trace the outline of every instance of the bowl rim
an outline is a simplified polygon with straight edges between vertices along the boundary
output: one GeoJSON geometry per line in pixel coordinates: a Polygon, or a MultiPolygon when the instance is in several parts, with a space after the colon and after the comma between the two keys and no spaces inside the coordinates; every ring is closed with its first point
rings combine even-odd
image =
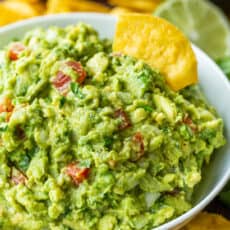
{"type": "MultiPolygon", "coordinates": [[[[115,23],[117,19],[117,16],[100,13],[80,12],[82,13],[67,13],[55,14],[39,16],[19,21],[19,22],[12,23],[8,25],[0,27],[0,36],[4,36],[4,33],[10,32],[26,26],[36,25],[44,21],[53,22],[61,20],[78,19],[76,20],[93,19],[109,20],[113,23],[115,23]]],[[[205,198],[200,201],[188,211],[180,216],[161,225],[153,229],[155,230],[165,230],[177,227],[181,224],[187,222],[191,219],[206,207],[218,194],[223,188],[230,178],[230,166],[228,170],[224,176],[208,194],[205,198]]],[[[227,87],[230,93],[230,84],[228,80],[222,71],[217,65],[206,53],[196,46],[197,45],[192,44],[193,49],[196,54],[202,56],[202,58],[207,60],[216,70],[218,75],[227,87]]]]}

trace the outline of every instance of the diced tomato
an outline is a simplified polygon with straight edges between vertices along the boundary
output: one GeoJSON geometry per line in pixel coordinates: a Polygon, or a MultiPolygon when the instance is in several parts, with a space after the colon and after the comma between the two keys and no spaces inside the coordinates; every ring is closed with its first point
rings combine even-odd
{"type": "Polygon", "coordinates": [[[86,72],[80,62],[74,61],[68,61],[66,64],[74,70],[78,75],[78,77],[76,81],[80,84],[82,84],[83,83],[85,79],[87,74],[86,73],[86,72]]]}
{"type": "MultiPolygon", "coordinates": [[[[60,70],[57,73],[56,77],[52,82],[52,83],[55,87],[62,95],[66,95],[69,89],[69,86],[71,82],[71,77],[64,73],[60,70]]],[[[86,73],[82,66],[80,62],[74,61],[69,61],[65,63],[65,64],[73,69],[78,75],[78,77],[76,81],[80,84],[82,84],[84,81],[86,77],[86,73]]]]}
{"type": "Polygon", "coordinates": [[[16,185],[21,184],[25,184],[27,180],[27,178],[21,171],[14,167],[12,167],[11,170],[11,181],[16,185]]]}
{"type": "Polygon", "coordinates": [[[187,124],[188,125],[194,124],[193,123],[192,119],[188,116],[186,115],[183,119],[183,123],[187,124]]]}
{"type": "Polygon", "coordinates": [[[64,86],[65,84],[70,82],[71,80],[71,78],[63,73],[62,71],[58,71],[56,78],[54,79],[52,83],[53,83],[56,88],[60,88],[64,86]]]}
{"type": "Polygon", "coordinates": [[[58,72],[55,79],[52,82],[52,83],[59,92],[64,95],[67,93],[71,80],[71,78],[67,75],[62,72],[63,71],[58,71],[58,72]]]}
{"type": "Polygon", "coordinates": [[[75,163],[70,163],[66,168],[65,174],[66,173],[69,177],[70,176],[73,181],[76,185],[78,185],[84,181],[88,177],[90,172],[90,168],[81,168],[77,167],[77,164],[75,163]]]}
{"type": "Polygon", "coordinates": [[[5,97],[1,100],[0,105],[0,113],[5,112],[7,112],[6,119],[7,123],[9,121],[13,111],[14,107],[11,101],[8,97],[5,97]]]}
{"type": "Polygon", "coordinates": [[[193,122],[191,118],[187,115],[185,115],[185,117],[183,119],[183,123],[189,126],[193,132],[196,132],[197,131],[197,127],[193,122]]]}
{"type": "Polygon", "coordinates": [[[121,109],[119,109],[115,111],[114,116],[116,118],[117,118],[121,119],[121,123],[118,128],[120,129],[118,130],[123,130],[130,127],[131,125],[131,123],[129,119],[127,114],[121,109]]]}
{"type": "Polygon", "coordinates": [[[14,61],[18,59],[19,58],[19,54],[24,50],[25,50],[25,46],[21,43],[19,42],[15,42],[11,47],[9,51],[9,56],[10,60],[14,61]]]}
{"type": "Polygon", "coordinates": [[[5,112],[12,112],[14,108],[14,107],[11,101],[8,97],[4,97],[0,103],[0,113],[5,112]]]}
{"type": "Polygon", "coordinates": [[[135,159],[133,160],[137,160],[141,158],[144,154],[144,146],[143,137],[141,133],[140,132],[136,132],[138,133],[135,133],[132,139],[133,142],[136,148],[135,149],[137,148],[137,154],[135,159]]]}

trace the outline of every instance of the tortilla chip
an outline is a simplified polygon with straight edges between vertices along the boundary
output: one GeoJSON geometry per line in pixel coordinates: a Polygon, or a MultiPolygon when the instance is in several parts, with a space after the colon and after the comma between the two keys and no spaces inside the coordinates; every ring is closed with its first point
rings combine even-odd
{"type": "Polygon", "coordinates": [[[123,0],[109,0],[108,2],[112,5],[116,5],[122,7],[130,8],[136,11],[150,12],[152,13],[156,8],[162,1],[163,0],[144,0],[146,1],[140,0],[125,1],[123,0]]]}
{"type": "MultiPolygon", "coordinates": [[[[40,0],[16,0],[19,2],[23,2],[31,4],[32,3],[39,3],[42,1],[40,0]]],[[[12,1],[10,0],[9,0],[7,1],[12,1]]],[[[15,0],[13,0],[13,1],[14,1],[15,0]]]]}
{"type": "Polygon", "coordinates": [[[96,2],[91,1],[79,0],[48,0],[47,5],[47,13],[52,13],[71,12],[77,11],[94,12],[109,12],[110,9],[104,5],[96,2]]]}
{"type": "Polygon", "coordinates": [[[164,20],[150,15],[138,14],[121,14],[118,18],[113,46],[113,51],[129,55],[141,59],[154,68],[158,69],[165,77],[166,81],[173,90],[178,90],[197,82],[197,65],[196,58],[189,41],[175,26],[164,20]]]}
{"type": "Polygon", "coordinates": [[[204,213],[201,213],[196,217],[185,227],[181,230],[229,230],[230,228],[230,221],[226,220],[225,218],[221,216],[216,214],[212,214],[203,212],[204,213]]]}
{"type": "Polygon", "coordinates": [[[35,10],[36,10],[39,15],[41,15],[45,13],[46,11],[46,3],[43,1],[35,3],[32,4],[32,5],[35,10]]]}
{"type": "Polygon", "coordinates": [[[133,10],[129,8],[121,7],[115,7],[110,11],[110,15],[111,14],[117,15],[125,13],[129,13],[133,12],[133,10]]]}
{"type": "Polygon", "coordinates": [[[44,14],[44,13],[46,9],[46,5],[45,1],[35,0],[6,0],[4,1],[13,2],[17,2],[21,3],[23,2],[27,4],[36,11],[38,15],[44,14]]]}
{"type": "Polygon", "coordinates": [[[0,4],[0,26],[10,23],[20,20],[32,17],[38,15],[37,11],[31,5],[24,2],[14,1],[6,1],[1,3],[0,4]]]}

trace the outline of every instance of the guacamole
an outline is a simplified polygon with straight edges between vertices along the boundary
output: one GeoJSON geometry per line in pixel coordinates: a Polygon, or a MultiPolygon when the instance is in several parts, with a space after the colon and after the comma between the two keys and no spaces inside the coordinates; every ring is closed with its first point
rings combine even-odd
{"type": "Polygon", "coordinates": [[[225,142],[223,134],[223,121],[206,102],[197,86],[190,86],[176,93],[168,87],[160,73],[138,59],[111,51],[111,41],[102,39],[91,26],[80,23],[65,28],[51,27],[47,29],[36,29],[27,33],[22,40],[11,42],[0,51],[0,228],[6,230],[132,230],[149,230],[186,212],[192,205],[191,200],[194,188],[201,180],[201,167],[209,161],[214,149],[221,147],[225,142]]]}

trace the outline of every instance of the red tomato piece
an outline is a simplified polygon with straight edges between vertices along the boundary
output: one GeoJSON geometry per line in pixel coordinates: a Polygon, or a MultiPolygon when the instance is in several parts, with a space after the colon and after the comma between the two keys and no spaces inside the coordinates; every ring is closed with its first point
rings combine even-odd
{"type": "Polygon", "coordinates": [[[0,113],[5,112],[12,112],[14,108],[14,107],[11,101],[8,97],[4,97],[1,102],[0,105],[0,113]]]}
{"type": "Polygon", "coordinates": [[[58,71],[56,77],[52,82],[52,83],[59,92],[64,95],[67,93],[71,79],[68,75],[64,74],[62,71],[58,71]]]}
{"type": "Polygon", "coordinates": [[[136,132],[138,133],[135,133],[132,139],[133,143],[138,146],[138,150],[136,159],[134,160],[137,160],[141,158],[144,154],[144,146],[143,137],[141,133],[140,132],[136,132]]]}
{"type": "Polygon", "coordinates": [[[120,129],[118,130],[123,130],[130,127],[131,125],[131,123],[126,112],[121,109],[119,109],[115,111],[114,116],[116,118],[117,118],[121,119],[121,123],[118,128],[120,129]]]}
{"type": "Polygon", "coordinates": [[[21,171],[14,167],[12,167],[11,170],[11,181],[16,185],[21,184],[25,184],[27,180],[27,178],[21,171]]]}
{"type": "Polygon", "coordinates": [[[3,98],[0,104],[0,113],[5,112],[7,112],[6,119],[7,123],[9,121],[13,111],[14,107],[10,99],[6,97],[4,98],[3,98]]]}
{"type": "MultiPolygon", "coordinates": [[[[55,87],[60,93],[64,95],[68,92],[70,83],[71,83],[71,77],[67,75],[60,70],[59,72],[58,70],[56,77],[52,82],[55,87]]],[[[69,61],[65,63],[65,64],[73,69],[78,75],[78,77],[76,81],[80,84],[82,84],[84,81],[86,77],[86,72],[83,68],[80,62],[74,61],[69,61]]]]}
{"type": "Polygon", "coordinates": [[[9,51],[9,56],[10,60],[14,61],[18,59],[19,58],[19,54],[24,50],[25,50],[25,46],[21,43],[19,42],[15,42],[11,47],[9,51]]]}
{"type": "Polygon", "coordinates": [[[74,61],[68,61],[66,64],[74,70],[78,75],[78,77],[76,81],[80,84],[82,84],[83,83],[85,79],[87,74],[86,73],[86,72],[80,62],[74,61]]]}
{"type": "Polygon", "coordinates": [[[188,116],[185,116],[183,119],[183,123],[184,123],[188,125],[194,124],[193,123],[192,119],[188,116]]]}
{"type": "Polygon", "coordinates": [[[196,132],[197,131],[197,127],[193,122],[193,121],[188,115],[184,115],[186,116],[183,118],[183,123],[189,126],[193,132],[196,132]]]}
{"type": "Polygon", "coordinates": [[[77,167],[77,164],[75,163],[70,163],[67,167],[65,173],[69,176],[70,176],[73,181],[76,185],[78,185],[84,181],[88,176],[90,172],[90,169],[88,168],[81,168],[77,167]]]}

